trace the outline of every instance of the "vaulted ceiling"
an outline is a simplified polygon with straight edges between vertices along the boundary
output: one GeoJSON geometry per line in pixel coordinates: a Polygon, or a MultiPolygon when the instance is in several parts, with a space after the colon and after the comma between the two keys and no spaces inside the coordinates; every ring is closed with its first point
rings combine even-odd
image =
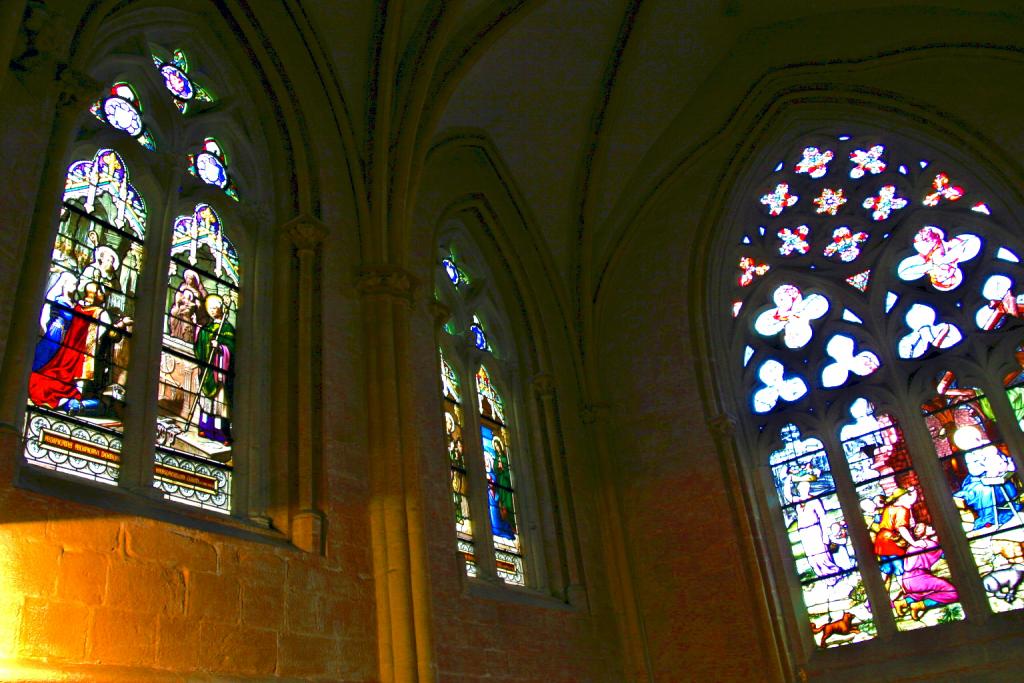
{"type": "Polygon", "coordinates": [[[302,1],[301,6],[340,86],[364,159],[375,155],[368,137],[380,123],[380,114],[367,107],[381,93],[386,71],[373,67],[390,48],[394,52],[395,128],[415,126],[416,144],[425,149],[439,139],[462,130],[483,132],[492,142],[537,232],[543,235],[570,299],[587,300],[587,275],[602,266],[616,212],[638,188],[657,181],[645,176],[653,159],[665,156],[659,145],[670,127],[690,126],[694,143],[724,125],[723,117],[766,72],[792,64],[858,56],[942,39],[929,31],[930,17],[948,28],[950,15],[1022,18],[1019,3],[982,0],[966,4],[959,0],[905,0],[899,3],[856,0],[754,2],[748,0],[482,0],[372,3],[368,0],[302,1]],[[419,117],[402,97],[403,81],[411,75],[432,80],[419,117]]]}

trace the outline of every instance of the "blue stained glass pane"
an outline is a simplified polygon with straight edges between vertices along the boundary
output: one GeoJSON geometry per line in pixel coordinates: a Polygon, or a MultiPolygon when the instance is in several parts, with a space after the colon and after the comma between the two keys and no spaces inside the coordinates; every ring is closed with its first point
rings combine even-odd
{"type": "Polygon", "coordinates": [[[885,306],[885,311],[886,313],[890,312],[897,302],[899,298],[899,296],[893,292],[889,291],[891,292],[887,292],[885,306]]]}
{"type": "Polygon", "coordinates": [[[444,259],[441,261],[447,276],[454,286],[458,286],[460,279],[458,270],[453,262],[449,259],[444,259]]]}
{"type": "Polygon", "coordinates": [[[745,368],[748,364],[755,351],[751,346],[745,346],[743,366],[744,365],[745,368]]]}
{"type": "Polygon", "coordinates": [[[488,346],[486,336],[481,327],[474,323],[470,328],[474,335],[474,343],[477,348],[481,350],[487,350],[488,346]]]}

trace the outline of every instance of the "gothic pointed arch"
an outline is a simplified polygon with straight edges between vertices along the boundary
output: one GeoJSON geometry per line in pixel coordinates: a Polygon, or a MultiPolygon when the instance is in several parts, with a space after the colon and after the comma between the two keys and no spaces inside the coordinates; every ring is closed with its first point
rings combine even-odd
{"type": "Polygon", "coordinates": [[[853,120],[847,115],[794,117],[748,156],[748,170],[734,186],[721,233],[714,240],[708,315],[716,360],[725,372],[716,377],[725,410],[736,418],[742,467],[752,468],[748,488],[763,516],[772,557],[771,572],[802,648],[830,649],[965,620],[975,630],[990,615],[1024,608],[1002,581],[1024,568],[1016,551],[1024,537],[1019,474],[1023,441],[1016,416],[1014,350],[1024,335],[1015,291],[1020,277],[1019,199],[963,141],[895,125],[899,118],[876,114],[853,120]]]}

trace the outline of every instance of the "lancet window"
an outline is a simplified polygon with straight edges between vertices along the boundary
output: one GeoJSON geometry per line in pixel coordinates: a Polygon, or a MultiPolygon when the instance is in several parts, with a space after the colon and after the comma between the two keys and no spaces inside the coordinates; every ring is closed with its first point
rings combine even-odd
{"type": "Polygon", "coordinates": [[[805,625],[801,631],[822,649],[870,640],[882,634],[925,628],[1024,608],[1024,510],[1020,477],[1024,419],[1024,335],[1020,227],[1011,210],[983,179],[949,157],[887,134],[838,132],[808,136],[765,167],[759,186],[738,214],[730,273],[722,288],[732,296],[718,305],[727,323],[741,417],[739,438],[765,467],[755,486],[763,491],[796,603],[805,625]]]}
{"type": "Polygon", "coordinates": [[[486,287],[486,278],[477,276],[483,269],[483,262],[464,265],[454,245],[446,245],[440,259],[437,295],[452,311],[451,319],[445,324],[440,357],[445,427],[458,550],[469,576],[491,575],[509,585],[526,585],[526,574],[516,491],[514,430],[511,426],[508,384],[511,374],[503,357],[511,348],[494,338],[489,320],[498,318],[486,287]],[[501,369],[502,382],[492,373],[501,369]],[[465,377],[474,378],[471,382],[460,381],[465,377]]]}
{"type": "MultiPolygon", "coordinates": [[[[144,199],[134,178],[160,163],[152,151],[174,154],[153,130],[148,115],[154,109],[173,107],[175,123],[185,114],[198,121],[216,101],[210,92],[192,81],[183,51],[154,48],[153,54],[138,55],[135,81],[119,80],[90,109],[97,140],[110,140],[68,167],[60,216],[52,251],[28,384],[24,429],[26,464],[118,487],[125,458],[147,458],[151,484],[168,500],[223,513],[233,512],[234,443],[239,434],[234,388],[238,355],[245,340],[236,332],[242,295],[242,263],[218,206],[239,198],[223,146],[212,136],[196,142],[194,155],[180,154],[180,177],[174,187],[155,188],[156,198],[144,199]],[[156,412],[130,406],[135,387],[155,375],[156,412]],[[156,440],[140,453],[124,451],[131,432],[156,435],[156,440]],[[145,350],[158,334],[162,344],[153,373],[133,357],[152,357],[145,350]],[[168,92],[142,85],[159,81],[145,72],[149,61],[155,62],[168,92]],[[203,183],[217,188],[204,202],[187,204],[182,194],[204,197],[203,183]],[[131,138],[144,148],[129,155],[121,141],[131,138]],[[187,206],[186,212],[165,225],[160,221],[187,206]],[[169,250],[159,254],[153,246],[170,242],[169,250]],[[142,297],[146,281],[158,284],[142,297]]],[[[167,139],[188,138],[184,129],[164,132],[167,139]]]]}

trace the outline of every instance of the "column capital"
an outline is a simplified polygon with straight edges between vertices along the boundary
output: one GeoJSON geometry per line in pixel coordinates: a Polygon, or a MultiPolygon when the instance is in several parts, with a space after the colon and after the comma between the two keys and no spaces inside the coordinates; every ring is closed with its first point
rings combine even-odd
{"type": "Polygon", "coordinates": [[[713,436],[717,439],[732,439],[735,433],[736,428],[735,421],[729,414],[721,413],[708,419],[706,423],[713,436]]]}
{"type": "Polygon", "coordinates": [[[362,268],[357,278],[356,288],[364,297],[381,296],[401,300],[409,303],[413,302],[413,295],[418,282],[417,278],[409,272],[398,266],[382,264],[362,268]]]}
{"type": "Polygon", "coordinates": [[[99,97],[102,87],[101,82],[82,72],[67,65],[63,65],[58,68],[55,80],[57,91],[57,106],[61,109],[76,109],[80,108],[89,102],[99,97]]]}
{"type": "Polygon", "coordinates": [[[328,235],[327,227],[319,220],[307,214],[301,214],[284,225],[284,231],[298,253],[315,251],[328,235]]]}
{"type": "Polygon", "coordinates": [[[427,304],[428,311],[430,312],[436,328],[439,329],[446,323],[451,316],[451,308],[436,299],[430,299],[427,304]]]}
{"type": "Polygon", "coordinates": [[[539,373],[533,377],[532,382],[533,389],[537,396],[543,399],[547,399],[553,397],[555,392],[554,381],[552,375],[548,373],[539,373]]]}

